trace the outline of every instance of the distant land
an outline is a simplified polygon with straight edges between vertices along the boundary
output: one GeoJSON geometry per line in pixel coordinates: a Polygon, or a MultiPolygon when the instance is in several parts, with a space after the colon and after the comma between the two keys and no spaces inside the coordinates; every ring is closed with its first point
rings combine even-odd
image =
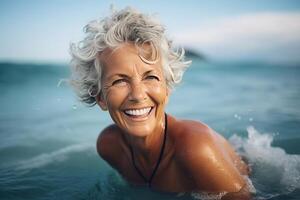
{"type": "Polygon", "coordinates": [[[198,52],[198,51],[191,49],[187,48],[183,48],[185,49],[185,56],[191,58],[195,59],[195,58],[203,61],[207,61],[207,57],[203,54],[198,52]]]}

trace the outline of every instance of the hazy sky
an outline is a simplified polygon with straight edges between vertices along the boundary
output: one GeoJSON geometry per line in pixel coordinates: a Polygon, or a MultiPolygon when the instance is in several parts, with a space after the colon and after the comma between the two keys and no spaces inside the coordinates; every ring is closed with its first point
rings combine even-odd
{"type": "Polygon", "coordinates": [[[131,6],[149,14],[156,14],[166,27],[168,36],[173,39],[176,44],[193,48],[213,59],[232,60],[258,60],[275,62],[279,61],[300,62],[300,0],[253,0],[249,1],[241,0],[187,0],[183,1],[141,0],[137,1],[123,0],[27,0],[0,0],[0,25],[1,29],[0,42],[0,60],[10,61],[67,62],[70,58],[68,52],[70,42],[75,42],[81,40],[83,36],[82,27],[91,20],[105,16],[109,13],[109,8],[112,2],[117,9],[131,6]]]}

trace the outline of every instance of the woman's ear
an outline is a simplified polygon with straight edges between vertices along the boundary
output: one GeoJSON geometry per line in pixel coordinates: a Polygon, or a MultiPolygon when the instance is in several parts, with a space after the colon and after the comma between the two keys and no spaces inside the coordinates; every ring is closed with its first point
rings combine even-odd
{"type": "Polygon", "coordinates": [[[100,92],[96,97],[96,101],[97,103],[103,111],[106,111],[107,109],[107,105],[104,99],[103,93],[101,90],[100,92]]]}
{"type": "Polygon", "coordinates": [[[165,96],[166,100],[165,98],[165,104],[168,104],[169,98],[171,92],[169,88],[167,88],[166,93],[166,98],[165,96]]]}

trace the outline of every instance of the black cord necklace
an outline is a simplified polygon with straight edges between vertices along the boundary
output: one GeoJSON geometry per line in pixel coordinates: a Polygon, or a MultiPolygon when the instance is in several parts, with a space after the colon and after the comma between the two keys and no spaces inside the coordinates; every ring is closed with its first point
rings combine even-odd
{"type": "Polygon", "coordinates": [[[165,146],[167,133],[167,115],[165,112],[165,121],[164,134],[164,138],[163,143],[161,148],[159,157],[154,169],[149,179],[149,180],[146,178],[136,165],[134,158],[133,150],[130,144],[130,147],[129,145],[131,153],[132,161],[134,167],[138,173],[148,185],[150,188],[153,179],[157,171],[161,161],[163,154],[165,146]]]}

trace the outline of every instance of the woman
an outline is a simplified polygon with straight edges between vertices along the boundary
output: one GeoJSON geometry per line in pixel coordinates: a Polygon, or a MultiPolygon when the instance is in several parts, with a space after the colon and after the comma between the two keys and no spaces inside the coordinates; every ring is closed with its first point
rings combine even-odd
{"type": "Polygon", "coordinates": [[[100,21],[90,22],[85,29],[87,36],[77,45],[71,45],[73,72],[72,82],[82,102],[92,105],[98,104],[102,110],[108,111],[114,123],[103,130],[99,136],[97,143],[97,148],[99,155],[121,174],[128,182],[138,185],[146,185],[157,190],[169,192],[191,192],[226,193],[224,199],[231,199],[235,196],[243,195],[243,199],[248,198],[246,183],[242,175],[248,175],[248,168],[225,139],[203,123],[194,121],[177,119],[164,112],[172,88],[181,81],[183,73],[190,63],[184,60],[184,51],[178,52],[172,49],[171,41],[166,38],[163,26],[153,19],[130,8],[126,8],[100,21]]]}

